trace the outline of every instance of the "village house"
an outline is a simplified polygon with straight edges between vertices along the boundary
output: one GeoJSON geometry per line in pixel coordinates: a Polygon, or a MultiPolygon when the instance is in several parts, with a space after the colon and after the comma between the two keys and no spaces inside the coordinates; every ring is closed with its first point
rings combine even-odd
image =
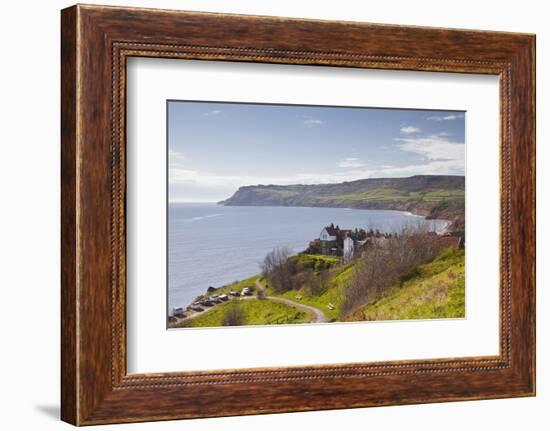
{"type": "Polygon", "coordinates": [[[367,239],[362,237],[365,235],[363,230],[361,235],[357,230],[353,231],[350,229],[342,229],[338,226],[330,225],[324,227],[320,233],[319,238],[314,240],[309,243],[309,247],[311,252],[328,255],[335,255],[342,256],[345,262],[348,262],[352,259],[357,248],[365,244],[367,239]]]}
{"type": "Polygon", "coordinates": [[[348,234],[351,230],[343,230],[333,224],[330,225],[323,228],[319,236],[321,251],[322,254],[338,254],[339,242],[343,242],[344,236],[348,234]]]}
{"type": "MultiPolygon", "coordinates": [[[[309,242],[308,253],[317,254],[342,256],[344,263],[350,262],[360,249],[368,243],[373,244],[385,244],[395,234],[389,233],[383,233],[377,230],[373,231],[372,229],[367,232],[362,229],[342,229],[337,225],[332,224],[324,227],[320,233],[319,238],[309,242]]],[[[427,240],[436,240],[439,245],[445,247],[464,248],[464,238],[461,236],[452,236],[448,234],[441,235],[435,232],[429,232],[424,234],[427,240]]]]}

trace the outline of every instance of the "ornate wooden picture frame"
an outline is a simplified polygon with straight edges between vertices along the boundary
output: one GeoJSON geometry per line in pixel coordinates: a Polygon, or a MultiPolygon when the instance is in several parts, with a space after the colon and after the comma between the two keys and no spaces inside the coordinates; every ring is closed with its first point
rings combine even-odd
{"type": "Polygon", "coordinates": [[[535,395],[535,39],[534,35],[355,23],[78,5],[62,11],[61,45],[62,49],[62,151],[62,322],[61,417],[66,422],[81,425],[391,405],[526,396],[535,395]],[[275,368],[145,374],[126,373],[126,262],[125,258],[126,126],[126,60],[133,56],[146,57],[308,65],[324,65],[357,68],[490,74],[500,77],[501,218],[500,223],[500,354],[495,356],[275,368]]]}

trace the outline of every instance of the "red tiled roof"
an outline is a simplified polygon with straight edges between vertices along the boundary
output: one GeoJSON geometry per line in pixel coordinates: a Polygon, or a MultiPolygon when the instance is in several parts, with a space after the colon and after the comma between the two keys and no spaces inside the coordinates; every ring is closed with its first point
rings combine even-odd
{"type": "Polygon", "coordinates": [[[330,226],[326,226],[325,228],[327,232],[330,236],[339,237],[345,238],[347,235],[351,234],[351,229],[341,229],[337,227],[330,226]]]}
{"type": "Polygon", "coordinates": [[[330,236],[336,236],[338,235],[338,231],[335,227],[329,226],[325,227],[325,228],[327,232],[330,236]]]}

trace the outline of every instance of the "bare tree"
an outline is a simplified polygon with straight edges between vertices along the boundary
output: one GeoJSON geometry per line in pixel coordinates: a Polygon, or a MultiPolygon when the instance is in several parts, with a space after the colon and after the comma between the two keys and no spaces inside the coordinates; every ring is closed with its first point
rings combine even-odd
{"type": "Polygon", "coordinates": [[[236,301],[229,304],[226,310],[222,320],[222,326],[241,326],[245,324],[245,314],[240,304],[239,305],[236,301]]]}
{"type": "Polygon", "coordinates": [[[269,280],[273,291],[277,293],[281,293],[290,290],[294,287],[294,283],[293,276],[296,272],[296,268],[293,262],[289,259],[292,254],[292,250],[287,247],[277,247],[267,254],[261,267],[263,277],[269,280]]]}
{"type": "Polygon", "coordinates": [[[369,302],[379,299],[390,288],[402,282],[415,275],[414,271],[422,264],[433,260],[441,250],[442,246],[435,234],[429,232],[426,225],[404,227],[395,235],[380,235],[369,238],[369,242],[357,260],[355,271],[351,281],[344,289],[342,304],[342,317],[350,315],[361,306],[369,302]]]}
{"type": "Polygon", "coordinates": [[[261,265],[263,274],[268,274],[279,268],[284,265],[292,254],[292,250],[288,247],[275,247],[272,251],[268,253],[264,259],[262,266],[261,265]]]}

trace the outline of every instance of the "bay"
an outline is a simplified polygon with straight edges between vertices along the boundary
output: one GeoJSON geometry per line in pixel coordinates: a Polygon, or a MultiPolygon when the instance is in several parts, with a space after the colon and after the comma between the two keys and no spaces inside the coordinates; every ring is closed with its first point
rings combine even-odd
{"type": "MultiPolygon", "coordinates": [[[[213,203],[170,203],[168,209],[168,309],[188,306],[196,296],[205,293],[209,286],[219,287],[260,273],[260,266],[266,254],[276,247],[289,247],[296,253],[306,249],[310,241],[318,237],[323,227],[333,223],[344,229],[378,229],[383,232],[396,232],[407,226],[414,226],[425,222],[424,217],[405,212],[382,210],[365,210],[336,208],[241,206],[224,206],[213,203]]],[[[440,231],[449,223],[443,220],[429,220],[430,230],[440,231]]]]}

